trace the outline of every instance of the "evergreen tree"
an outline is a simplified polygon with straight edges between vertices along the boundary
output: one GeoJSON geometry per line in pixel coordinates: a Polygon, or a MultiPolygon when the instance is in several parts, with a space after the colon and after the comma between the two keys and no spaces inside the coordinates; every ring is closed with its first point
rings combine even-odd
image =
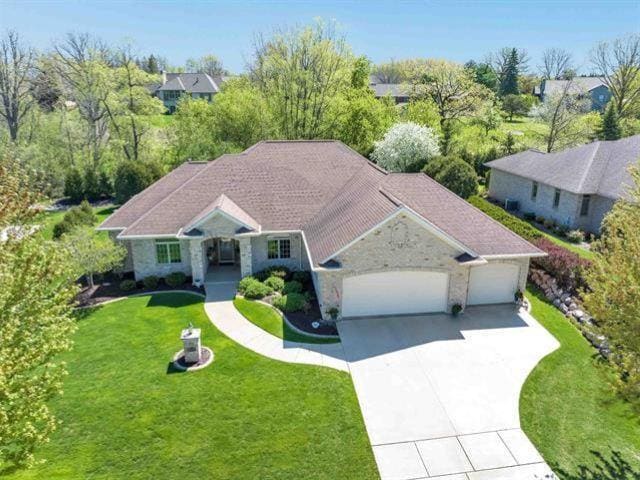
{"type": "Polygon", "coordinates": [[[602,123],[602,127],[599,133],[599,138],[602,140],[616,140],[621,138],[621,130],[619,122],[619,118],[616,107],[614,102],[610,102],[603,116],[602,123]]]}
{"type": "Polygon", "coordinates": [[[519,69],[520,61],[517,50],[513,48],[507,57],[502,74],[500,79],[499,94],[503,96],[510,94],[518,95],[520,93],[518,83],[519,69]]]}
{"type": "Polygon", "coordinates": [[[159,70],[158,63],[156,58],[153,54],[149,56],[147,60],[147,64],[145,69],[147,73],[154,74],[159,74],[159,70]]]}
{"type": "Polygon", "coordinates": [[[76,203],[81,201],[85,196],[83,180],[82,176],[80,172],[77,168],[71,168],[68,172],[65,178],[64,195],[68,197],[72,202],[76,203]]]}

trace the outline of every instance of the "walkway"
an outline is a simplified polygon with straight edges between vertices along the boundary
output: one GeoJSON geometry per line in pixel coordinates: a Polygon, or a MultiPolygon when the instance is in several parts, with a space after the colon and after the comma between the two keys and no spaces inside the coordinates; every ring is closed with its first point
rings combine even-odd
{"type": "Polygon", "coordinates": [[[239,313],[233,304],[233,300],[236,290],[237,280],[220,277],[216,277],[214,281],[206,281],[205,286],[205,311],[214,325],[224,334],[239,344],[262,355],[273,359],[291,363],[309,364],[333,368],[342,371],[349,372],[348,364],[344,359],[344,352],[340,343],[324,344],[310,344],[286,341],[270,334],[249,321],[239,313]]]}
{"type": "Polygon", "coordinates": [[[445,314],[369,318],[339,322],[338,328],[371,443],[383,480],[411,480],[435,477],[453,480],[507,479],[512,480],[543,478],[551,472],[533,445],[519,427],[519,397],[522,384],[540,359],[558,347],[558,342],[527,312],[516,312],[513,305],[470,307],[458,319],[445,314]]]}

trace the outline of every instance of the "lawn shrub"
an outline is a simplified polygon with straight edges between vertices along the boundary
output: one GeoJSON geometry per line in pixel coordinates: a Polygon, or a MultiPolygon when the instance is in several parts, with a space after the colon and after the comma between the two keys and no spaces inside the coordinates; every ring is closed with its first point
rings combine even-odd
{"type": "Polygon", "coordinates": [[[300,293],[290,293],[274,299],[273,305],[280,310],[286,313],[290,312],[294,312],[304,310],[308,308],[308,302],[306,296],[300,293]]]}
{"type": "Polygon", "coordinates": [[[530,241],[532,241],[543,237],[542,233],[526,222],[510,214],[498,206],[492,204],[486,200],[478,196],[471,196],[468,200],[470,203],[517,234],[530,241]]]}
{"type": "Polygon", "coordinates": [[[555,278],[560,286],[564,289],[574,292],[587,286],[583,275],[585,268],[591,265],[589,261],[545,238],[540,238],[532,242],[538,247],[549,255],[545,257],[536,257],[531,259],[531,264],[544,270],[555,278]]]}
{"type": "Polygon", "coordinates": [[[126,279],[122,281],[121,281],[119,285],[120,290],[125,291],[125,292],[135,290],[137,287],[136,281],[131,279],[126,279]]]}
{"type": "Polygon", "coordinates": [[[167,285],[174,288],[180,286],[185,283],[186,279],[186,275],[182,272],[174,272],[166,276],[165,281],[167,285]]]}
{"type": "Polygon", "coordinates": [[[580,243],[584,241],[585,235],[583,231],[579,230],[572,230],[566,233],[566,239],[573,243],[580,243]]]}
{"type": "Polygon", "coordinates": [[[54,225],[53,232],[53,238],[56,239],[80,226],[93,226],[98,220],[90,204],[85,199],[79,206],[75,206],[71,208],[66,212],[61,221],[54,225]]]}
{"type": "Polygon", "coordinates": [[[290,275],[291,272],[289,268],[285,266],[272,266],[258,272],[254,275],[258,280],[263,281],[272,276],[279,277],[283,279],[287,279],[290,275]]]}
{"type": "Polygon", "coordinates": [[[534,213],[532,212],[525,212],[523,215],[524,220],[531,221],[532,221],[536,218],[534,213]]]}
{"type": "Polygon", "coordinates": [[[308,271],[295,271],[292,275],[292,280],[300,283],[304,285],[311,282],[311,273],[308,271]]]}
{"type": "Polygon", "coordinates": [[[237,288],[240,293],[244,293],[244,292],[249,285],[253,283],[259,281],[253,276],[249,275],[244,277],[240,280],[237,288]]]}
{"type": "Polygon", "coordinates": [[[143,283],[146,289],[156,289],[159,283],[159,279],[157,276],[151,275],[152,276],[148,276],[143,279],[143,283]]]}
{"type": "Polygon", "coordinates": [[[543,223],[542,221],[544,227],[551,230],[555,228],[556,227],[556,223],[554,220],[550,219],[544,219],[543,223]]]}
{"type": "Polygon", "coordinates": [[[303,289],[303,286],[300,282],[293,280],[285,283],[282,292],[285,295],[292,293],[302,293],[303,289]]]}
{"type": "Polygon", "coordinates": [[[244,291],[244,297],[251,299],[260,299],[264,297],[273,293],[273,289],[270,287],[259,281],[254,279],[254,282],[249,282],[244,291]]]}
{"type": "Polygon", "coordinates": [[[276,276],[271,276],[265,280],[264,284],[271,288],[272,290],[280,292],[282,291],[285,285],[284,279],[280,277],[276,276]]]}
{"type": "Polygon", "coordinates": [[[536,215],[535,217],[535,221],[540,224],[543,224],[545,220],[545,218],[544,217],[540,215],[536,215]]]}

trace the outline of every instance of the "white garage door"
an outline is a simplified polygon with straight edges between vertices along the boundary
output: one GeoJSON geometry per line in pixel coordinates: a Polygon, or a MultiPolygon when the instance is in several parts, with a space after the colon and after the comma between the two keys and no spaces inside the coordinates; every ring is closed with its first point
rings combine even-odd
{"type": "Polygon", "coordinates": [[[511,264],[491,264],[472,268],[470,274],[468,296],[468,305],[503,303],[513,302],[516,289],[517,291],[519,272],[519,266],[511,264]]]}
{"type": "Polygon", "coordinates": [[[437,312],[446,311],[448,284],[448,274],[440,272],[383,272],[344,278],[343,285],[342,316],[347,317],[401,314],[437,312]]]}

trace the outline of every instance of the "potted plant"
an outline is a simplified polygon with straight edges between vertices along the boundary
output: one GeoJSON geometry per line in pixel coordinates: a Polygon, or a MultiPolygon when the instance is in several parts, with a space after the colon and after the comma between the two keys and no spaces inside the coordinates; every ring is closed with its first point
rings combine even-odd
{"type": "Polygon", "coordinates": [[[514,295],[514,300],[516,304],[520,307],[522,307],[524,304],[524,292],[523,294],[522,290],[517,290],[514,295]]]}
{"type": "Polygon", "coordinates": [[[458,316],[462,312],[463,308],[461,304],[457,303],[451,307],[451,312],[454,317],[458,316]]]}
{"type": "Polygon", "coordinates": [[[335,322],[339,314],[339,310],[336,306],[332,306],[326,310],[327,315],[329,315],[332,320],[335,322]]]}

